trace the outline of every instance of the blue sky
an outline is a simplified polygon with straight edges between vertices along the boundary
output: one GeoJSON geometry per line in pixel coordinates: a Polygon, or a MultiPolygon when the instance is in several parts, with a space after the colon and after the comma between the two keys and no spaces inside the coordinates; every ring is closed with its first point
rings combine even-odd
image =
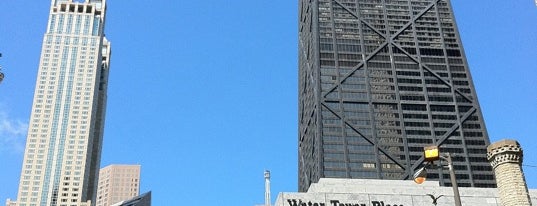
{"type": "MultiPolygon", "coordinates": [[[[274,200],[278,192],[297,191],[297,1],[285,0],[261,1],[192,1],[179,0],[175,1],[109,1],[106,31],[107,37],[112,43],[112,53],[106,125],[102,161],[103,166],[115,163],[142,164],[142,191],[153,190],[153,204],[158,205],[169,205],[178,200],[187,205],[251,205],[263,202],[263,170],[272,170],[272,194],[274,200]]],[[[537,8],[532,0],[452,0],[460,32],[491,140],[495,141],[505,138],[516,138],[525,147],[525,165],[537,165],[537,150],[530,150],[537,142],[537,80],[537,8]]],[[[7,78],[0,85],[0,177],[0,203],[7,198],[16,198],[25,140],[43,35],[46,27],[50,1],[0,1],[0,52],[4,53],[0,61],[7,78]]],[[[530,188],[537,188],[537,167],[524,167],[530,188]]]]}

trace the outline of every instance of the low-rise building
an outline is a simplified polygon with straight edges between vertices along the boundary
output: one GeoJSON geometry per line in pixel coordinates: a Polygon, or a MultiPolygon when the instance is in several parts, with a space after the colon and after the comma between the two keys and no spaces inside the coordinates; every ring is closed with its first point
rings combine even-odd
{"type": "Polygon", "coordinates": [[[112,206],[151,206],[151,192],[152,191],[148,192],[133,198],[128,200],[124,201],[111,205],[112,206]]]}
{"type": "MultiPolygon", "coordinates": [[[[12,200],[8,198],[6,201],[6,206],[17,206],[17,202],[14,200],[12,200]]],[[[1,53],[0,55],[1,57],[1,53]]]]}
{"type": "MultiPolygon", "coordinates": [[[[306,193],[281,193],[279,194],[274,206],[380,206],[422,206],[427,205],[446,206],[450,206],[454,205],[454,199],[452,187],[443,187],[439,186],[438,182],[426,182],[420,185],[408,180],[384,180],[362,179],[343,179],[325,178],[316,183],[312,184],[306,193]]],[[[500,206],[498,191],[496,188],[475,188],[459,187],[462,205],[466,206],[500,206]]],[[[537,202],[537,190],[529,190],[532,202],[537,202]]]]}

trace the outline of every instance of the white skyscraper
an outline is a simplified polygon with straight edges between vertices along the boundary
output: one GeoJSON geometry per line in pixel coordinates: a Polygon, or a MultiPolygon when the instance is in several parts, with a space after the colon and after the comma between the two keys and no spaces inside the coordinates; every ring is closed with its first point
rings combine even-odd
{"type": "Polygon", "coordinates": [[[17,200],[18,206],[90,206],[95,199],[102,144],[110,54],[110,44],[104,36],[104,28],[106,8],[106,0],[52,0],[47,30],[44,36],[26,145],[17,200]]]}

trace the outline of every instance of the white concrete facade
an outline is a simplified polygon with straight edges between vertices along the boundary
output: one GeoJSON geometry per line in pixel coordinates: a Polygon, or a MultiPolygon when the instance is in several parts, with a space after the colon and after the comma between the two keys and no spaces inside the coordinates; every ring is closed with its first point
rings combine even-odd
{"type": "Polygon", "coordinates": [[[26,145],[18,192],[17,202],[18,206],[73,206],[90,205],[95,198],[103,135],[109,63],[111,51],[110,44],[104,36],[104,28],[106,8],[106,0],[51,0],[51,4],[47,29],[44,35],[26,145]]]}
{"type": "MultiPolygon", "coordinates": [[[[451,187],[440,187],[437,182],[426,182],[420,185],[417,184],[412,181],[392,180],[354,179],[339,179],[325,178],[316,183],[312,184],[307,193],[280,193],[275,203],[275,206],[425,206],[434,205],[433,200],[428,194],[438,197],[437,202],[437,206],[450,206],[454,205],[453,191],[451,187]]],[[[497,189],[493,188],[459,188],[461,197],[462,205],[467,206],[500,206],[497,189]]],[[[537,201],[537,190],[529,190],[533,202],[537,201]]]]}

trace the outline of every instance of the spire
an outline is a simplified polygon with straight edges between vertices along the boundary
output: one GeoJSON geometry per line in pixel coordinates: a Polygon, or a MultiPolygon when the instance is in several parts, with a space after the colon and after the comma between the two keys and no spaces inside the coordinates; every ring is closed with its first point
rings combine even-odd
{"type": "Polygon", "coordinates": [[[270,188],[270,172],[269,170],[265,170],[264,174],[265,182],[265,206],[271,206],[270,188]]]}

